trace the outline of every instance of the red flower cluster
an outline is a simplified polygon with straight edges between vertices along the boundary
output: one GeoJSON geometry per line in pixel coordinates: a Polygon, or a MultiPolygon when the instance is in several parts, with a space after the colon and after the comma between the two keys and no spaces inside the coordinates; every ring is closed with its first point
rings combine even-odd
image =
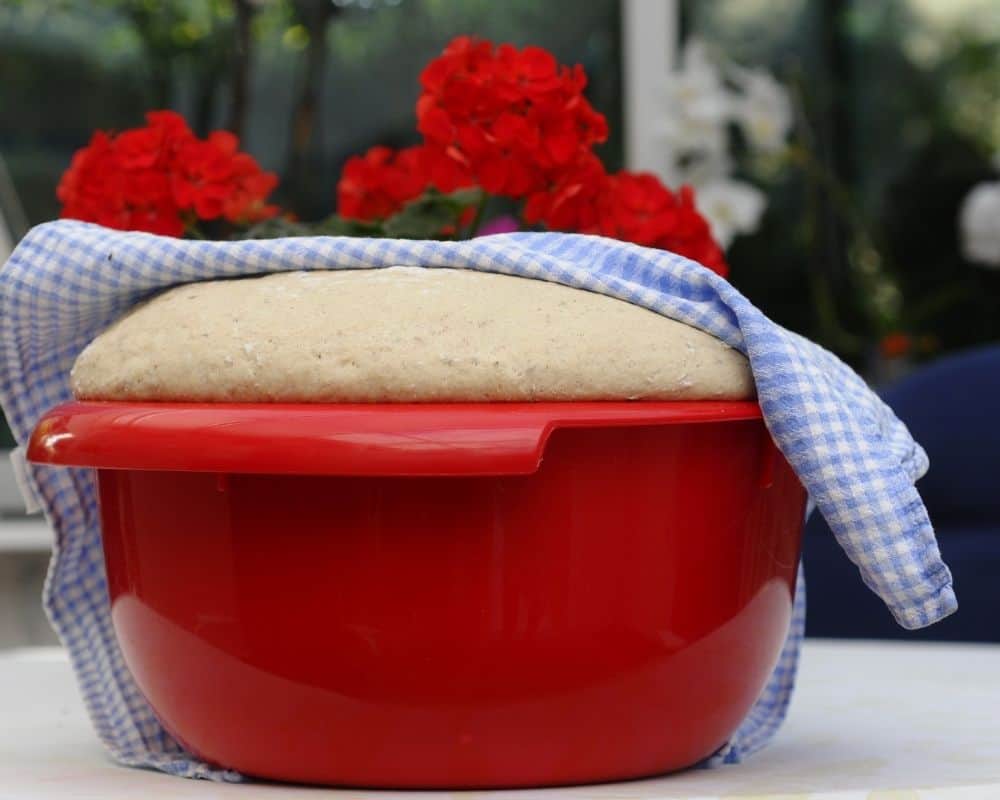
{"type": "Polygon", "coordinates": [[[607,210],[607,195],[609,178],[601,161],[594,154],[589,154],[560,175],[549,187],[534,193],[528,197],[523,210],[524,221],[532,225],[540,223],[552,230],[569,231],[592,234],[600,233],[602,216],[607,210]]]}
{"type": "Polygon", "coordinates": [[[589,153],[592,147],[608,138],[606,119],[593,109],[583,94],[587,79],[581,67],[559,66],[552,54],[539,47],[516,48],[462,36],[452,41],[441,55],[429,63],[421,75],[422,92],[416,107],[418,128],[428,145],[467,169],[486,192],[518,199],[545,187],[567,168],[589,153]]]}
{"type": "Polygon", "coordinates": [[[669,251],[688,257],[724,276],[729,273],[722,251],[712,237],[709,225],[696,209],[693,190],[686,185],[675,195],[653,174],[622,171],[608,175],[597,158],[592,156],[564,175],[549,189],[530,196],[524,208],[524,219],[530,224],[543,223],[548,229],[597,234],[669,251]]]}
{"type": "Polygon", "coordinates": [[[123,230],[138,230],[180,237],[187,221],[225,219],[234,223],[248,224],[276,215],[277,207],[265,204],[266,199],[278,182],[275,174],[264,172],[250,155],[240,152],[237,137],[219,130],[203,140],[196,137],[179,114],[165,110],[147,113],[147,126],[112,135],[96,131],[88,146],[77,152],[59,184],[56,195],[63,205],[62,216],[96,223],[123,230]]]}
{"type": "Polygon", "coordinates": [[[430,186],[446,193],[474,184],[471,176],[452,160],[439,157],[436,152],[426,146],[416,146],[395,151],[387,147],[377,146],[371,148],[363,155],[350,158],[344,168],[337,189],[339,215],[347,218],[367,221],[387,218],[400,209],[406,202],[419,196],[430,186]]]}
{"type": "Polygon", "coordinates": [[[348,161],[338,186],[339,211],[343,216],[366,220],[385,219],[431,185],[444,192],[474,184],[491,194],[524,200],[523,219],[530,225],[542,225],[551,230],[599,234],[682,254],[725,276],[728,271],[722,251],[714,241],[707,223],[697,210],[689,186],[674,194],[653,175],[624,172],[609,175],[592,149],[607,138],[607,122],[583,97],[586,78],[581,68],[560,66],[549,52],[537,47],[517,48],[460,36],[423,70],[416,116],[424,144],[398,151],[380,146],[348,161]]]}

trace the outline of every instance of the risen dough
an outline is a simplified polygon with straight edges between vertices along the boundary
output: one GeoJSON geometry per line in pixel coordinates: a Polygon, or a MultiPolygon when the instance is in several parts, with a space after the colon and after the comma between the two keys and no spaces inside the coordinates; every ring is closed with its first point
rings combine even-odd
{"type": "Polygon", "coordinates": [[[708,334],[636,306],[609,297],[536,280],[462,270],[396,267],[378,270],[300,272],[183,285],[167,291],[129,313],[92,342],[79,356],[72,373],[73,392],[80,399],[316,402],[679,399],[738,399],[752,397],[755,391],[746,358],[708,334]]]}

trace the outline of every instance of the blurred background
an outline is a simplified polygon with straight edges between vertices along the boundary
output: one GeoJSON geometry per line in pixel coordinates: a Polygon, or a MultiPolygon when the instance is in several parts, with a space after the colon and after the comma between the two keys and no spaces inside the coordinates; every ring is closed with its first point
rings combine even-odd
{"type": "MultiPolygon", "coordinates": [[[[307,220],[332,212],[335,185],[344,160],[374,144],[403,145],[416,141],[413,110],[421,67],[459,33],[546,47],[563,63],[581,63],[590,77],[588,97],[609,120],[611,137],[599,151],[608,167],[656,170],[671,184],[691,182],[728,256],[733,284],[776,321],[831,348],[910,411],[914,434],[962,452],[938,458],[953,474],[937,521],[946,558],[955,564],[961,535],[976,540],[966,557],[987,578],[970,576],[968,585],[1000,577],[1000,510],[994,497],[998,425],[956,424],[972,405],[1000,411],[1000,73],[1000,3],[988,0],[509,0],[6,0],[0,8],[0,261],[31,225],[59,216],[55,188],[74,151],[86,144],[93,130],[135,127],[149,108],[176,108],[200,135],[218,127],[235,131],[263,167],[282,176],[277,201],[307,220]],[[923,377],[940,361],[947,377],[923,377]]],[[[43,525],[22,520],[11,477],[0,473],[0,645],[49,637],[36,605],[48,544],[43,525]]],[[[891,619],[873,604],[841,553],[817,549],[811,622],[815,632],[842,635],[891,635],[891,619]],[[823,593],[841,590],[859,593],[857,614],[887,623],[873,628],[844,627],[821,606],[823,593]]],[[[957,614],[972,627],[939,627],[938,636],[1000,639],[1000,627],[973,612],[957,614]]],[[[806,541],[833,542],[814,520],[806,541]]],[[[14,446],[0,422],[0,447],[14,446]]]]}

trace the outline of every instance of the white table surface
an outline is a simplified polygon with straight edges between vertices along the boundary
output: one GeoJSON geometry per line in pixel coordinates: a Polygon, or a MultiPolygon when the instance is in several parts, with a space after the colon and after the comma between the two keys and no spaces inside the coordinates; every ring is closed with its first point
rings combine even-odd
{"type": "Polygon", "coordinates": [[[0,800],[73,799],[115,800],[178,799],[271,800],[337,797],[348,799],[483,800],[484,795],[507,795],[490,800],[608,800],[752,798],[846,800],[1000,800],[1000,646],[808,641],[804,652],[800,680],[789,718],[780,734],[767,749],[741,765],[713,770],[695,770],[656,779],[588,787],[514,792],[411,793],[321,789],[270,784],[219,785],[120,767],[108,760],[90,729],[64,656],[57,649],[14,650],[0,656],[0,800]]]}

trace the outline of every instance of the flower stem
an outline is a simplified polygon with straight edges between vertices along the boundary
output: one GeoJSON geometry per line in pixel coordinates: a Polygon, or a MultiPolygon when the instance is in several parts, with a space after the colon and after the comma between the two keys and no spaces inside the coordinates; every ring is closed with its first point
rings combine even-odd
{"type": "Polygon", "coordinates": [[[865,348],[865,335],[880,337],[899,329],[905,318],[903,297],[897,278],[898,273],[888,261],[889,247],[880,231],[870,225],[845,185],[823,160],[817,156],[816,137],[809,122],[801,81],[796,79],[791,86],[791,95],[795,111],[797,136],[785,149],[784,156],[788,163],[800,170],[806,182],[809,200],[810,218],[809,224],[814,234],[819,225],[819,196],[826,197],[832,212],[843,225],[848,238],[846,256],[858,294],[852,300],[859,306],[867,330],[860,336],[845,329],[840,323],[835,294],[830,277],[818,263],[813,265],[808,276],[814,306],[823,336],[830,341],[833,347],[844,352],[858,352],[865,348]]]}
{"type": "Polygon", "coordinates": [[[479,199],[476,205],[476,209],[474,217],[467,230],[467,234],[465,238],[470,239],[474,237],[481,226],[485,216],[485,212],[489,197],[485,191],[480,191],[479,199]]]}
{"type": "Polygon", "coordinates": [[[792,144],[787,151],[789,161],[800,169],[830,200],[834,211],[845,225],[852,241],[847,256],[861,290],[860,305],[874,334],[881,336],[896,330],[901,322],[898,306],[901,299],[899,287],[885,264],[886,247],[880,246],[875,234],[841,182],[807,147],[792,144]]]}
{"type": "MultiPolygon", "coordinates": [[[[818,327],[818,333],[824,345],[842,354],[859,354],[863,348],[862,340],[844,328],[840,323],[833,291],[828,278],[820,265],[812,263],[806,271],[807,282],[818,327]]],[[[807,208],[805,222],[810,240],[815,236],[819,223],[819,185],[811,181],[807,186],[807,208]]]]}

